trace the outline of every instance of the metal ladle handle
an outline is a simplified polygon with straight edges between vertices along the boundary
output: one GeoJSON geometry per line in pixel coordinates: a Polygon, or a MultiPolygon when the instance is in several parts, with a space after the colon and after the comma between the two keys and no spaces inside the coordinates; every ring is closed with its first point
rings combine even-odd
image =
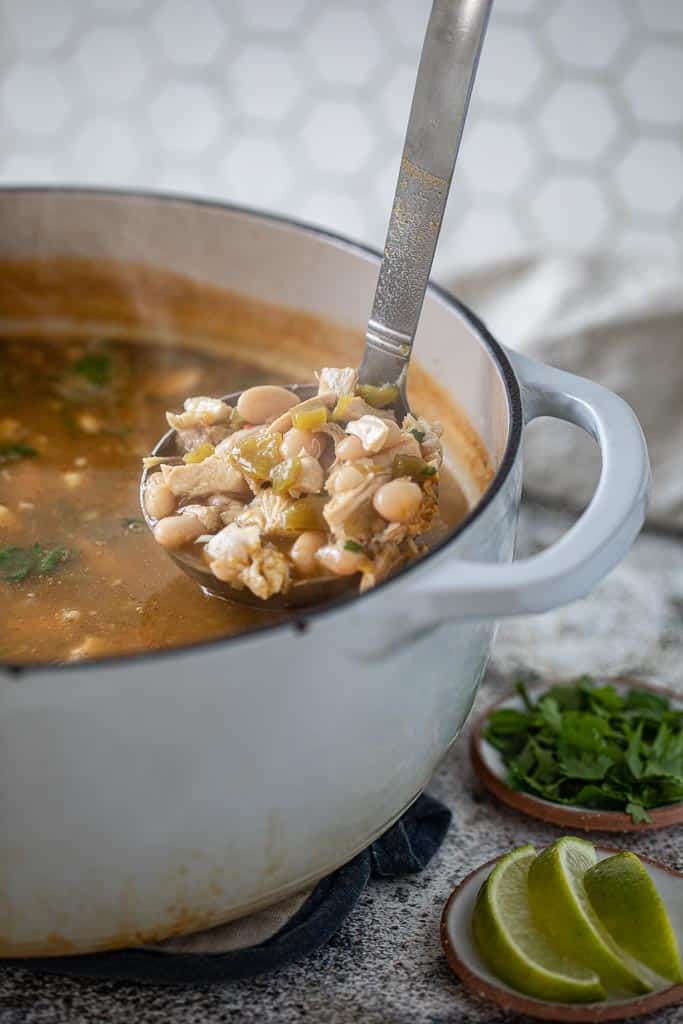
{"type": "Polygon", "coordinates": [[[360,370],[360,383],[375,384],[404,381],[434,257],[483,40],[493,0],[434,0],[421,56],[396,189],[373,306],[367,329],[365,350],[360,370]]]}

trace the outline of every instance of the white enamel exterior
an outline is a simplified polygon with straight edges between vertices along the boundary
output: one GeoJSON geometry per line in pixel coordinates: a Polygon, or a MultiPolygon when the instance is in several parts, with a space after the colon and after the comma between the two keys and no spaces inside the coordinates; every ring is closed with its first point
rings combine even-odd
{"type": "MultiPolygon", "coordinates": [[[[481,435],[496,466],[507,466],[481,510],[454,539],[424,562],[359,600],[311,618],[303,633],[291,625],[190,650],[94,665],[0,674],[0,956],[45,955],[120,946],[216,923],[273,901],[332,870],[381,833],[422,790],[468,714],[489,654],[496,616],[546,609],[581,595],[622,556],[643,522],[648,484],[647,456],[640,429],[627,406],[597,386],[513,357],[527,418],[548,413],[570,419],[595,434],[604,452],[604,474],[593,504],[576,528],[547,554],[511,565],[521,487],[519,444],[508,444],[518,387],[504,353],[495,354],[477,320],[434,291],[428,295],[416,347],[422,364],[456,397],[481,435]]],[[[0,257],[70,252],[145,262],[362,328],[374,288],[377,257],[319,233],[241,211],[181,201],[92,193],[0,191],[0,257]]]]}

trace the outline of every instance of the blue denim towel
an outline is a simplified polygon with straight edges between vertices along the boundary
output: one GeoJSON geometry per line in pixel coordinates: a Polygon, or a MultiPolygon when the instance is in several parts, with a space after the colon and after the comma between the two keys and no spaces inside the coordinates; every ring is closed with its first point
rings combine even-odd
{"type": "Polygon", "coordinates": [[[437,800],[425,794],[420,797],[394,826],[354,859],[321,881],[302,906],[277,933],[258,945],[221,954],[167,953],[144,949],[134,949],[82,956],[0,961],[5,966],[16,966],[34,971],[65,976],[158,985],[204,985],[251,977],[278,969],[325,945],[345,921],[371,878],[393,878],[422,871],[440,846],[451,822],[451,812],[437,800]]]}

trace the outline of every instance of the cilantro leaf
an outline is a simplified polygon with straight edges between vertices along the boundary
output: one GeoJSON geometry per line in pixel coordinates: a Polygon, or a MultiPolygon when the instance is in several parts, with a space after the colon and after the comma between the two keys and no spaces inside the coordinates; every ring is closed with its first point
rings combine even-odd
{"type": "Polygon", "coordinates": [[[641,756],[642,738],[643,725],[642,721],[634,731],[627,728],[628,744],[625,754],[625,761],[634,779],[639,779],[643,772],[643,760],[641,756]]]}
{"type": "Polygon", "coordinates": [[[542,722],[553,732],[561,733],[562,729],[563,717],[556,700],[552,696],[548,696],[539,701],[538,706],[538,713],[542,722]]]}
{"type": "Polygon", "coordinates": [[[649,821],[648,809],[683,800],[683,711],[672,707],[667,697],[635,689],[622,693],[611,685],[598,685],[586,676],[569,685],[554,686],[533,700],[523,682],[516,683],[523,708],[497,708],[489,715],[483,733],[485,739],[499,751],[508,770],[508,785],[560,804],[574,804],[600,809],[625,811],[636,823],[649,821]]]}
{"type": "Polygon", "coordinates": [[[626,813],[630,814],[633,824],[649,823],[651,819],[643,806],[634,802],[627,802],[625,809],[626,813]]]}
{"type": "MultiPolygon", "coordinates": [[[[96,404],[98,408],[98,417],[102,419],[105,426],[114,419],[115,413],[114,404],[130,382],[128,357],[119,346],[106,340],[96,340],[81,355],[73,359],[65,369],[54,377],[52,382],[55,393],[70,406],[92,406],[96,404]]],[[[67,409],[67,416],[75,419],[72,410],[67,409]]],[[[77,421],[74,426],[81,432],[77,421]]]]}
{"type": "Polygon", "coordinates": [[[72,557],[72,552],[64,546],[60,545],[49,548],[44,547],[38,543],[29,547],[5,546],[0,548],[0,580],[8,582],[22,582],[29,576],[33,574],[43,576],[52,574],[61,565],[72,557]]]}
{"type": "Polygon", "coordinates": [[[94,387],[100,389],[107,387],[111,380],[111,360],[108,354],[101,352],[91,352],[84,355],[72,364],[72,372],[83,378],[94,387]]]}
{"type": "Polygon", "coordinates": [[[501,708],[492,712],[489,717],[488,722],[488,727],[492,737],[492,743],[500,735],[505,735],[521,733],[526,733],[529,721],[527,714],[514,708],[501,708]]]}
{"type": "Polygon", "coordinates": [[[38,452],[35,448],[20,442],[14,442],[0,445],[0,463],[15,461],[25,458],[30,458],[38,456],[38,452]]]}
{"type": "Polygon", "coordinates": [[[349,539],[344,544],[344,550],[359,554],[364,554],[364,549],[356,540],[349,539]]]}
{"type": "Polygon", "coordinates": [[[673,733],[671,728],[666,722],[662,722],[651,746],[650,756],[647,760],[643,774],[647,777],[654,775],[683,775],[683,732],[673,733]]]}
{"type": "Polygon", "coordinates": [[[40,575],[46,575],[54,572],[57,568],[71,557],[71,551],[66,547],[61,544],[50,549],[41,548],[37,561],[37,570],[40,575]]]}
{"type": "Polygon", "coordinates": [[[533,704],[529,695],[527,687],[523,680],[518,680],[515,685],[515,688],[517,692],[521,697],[527,711],[533,710],[533,704]]]}
{"type": "Polygon", "coordinates": [[[40,550],[39,545],[26,548],[11,545],[0,548],[0,579],[11,582],[21,582],[30,574],[33,569],[40,550]]]}
{"type": "Polygon", "coordinates": [[[566,775],[571,778],[589,781],[599,781],[604,779],[607,771],[615,762],[606,754],[592,755],[584,753],[576,755],[567,754],[561,760],[561,766],[566,775]]]}

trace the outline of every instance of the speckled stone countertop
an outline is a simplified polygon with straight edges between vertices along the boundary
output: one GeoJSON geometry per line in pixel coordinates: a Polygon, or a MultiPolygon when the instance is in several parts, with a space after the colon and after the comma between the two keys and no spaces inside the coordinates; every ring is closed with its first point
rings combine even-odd
{"type": "MultiPolygon", "coordinates": [[[[439,945],[439,917],[448,894],[468,870],[511,847],[529,841],[543,847],[559,834],[554,827],[541,825],[499,805],[474,778],[468,761],[466,730],[432,781],[431,791],[453,808],[454,821],[444,846],[427,871],[406,881],[373,882],[344,926],[325,949],[280,972],[256,980],[206,989],[168,990],[37,977],[8,967],[0,972],[0,1024],[203,1024],[236,1021],[240,1024],[309,1021],[319,1024],[456,1024],[490,1024],[527,1019],[504,1014],[469,994],[449,971],[439,945]]],[[[677,539],[645,533],[628,558],[588,599],[553,615],[509,623],[500,629],[492,666],[477,702],[480,709],[507,685],[517,671],[558,678],[588,671],[612,676],[629,672],[683,691],[683,543],[677,539]]],[[[635,838],[609,837],[610,844],[628,846],[683,870],[683,827],[635,838]]],[[[520,553],[542,547],[567,525],[564,514],[527,505],[522,515],[520,553]]],[[[657,1024],[683,1024],[683,1006],[656,1014],[657,1024]]]]}

